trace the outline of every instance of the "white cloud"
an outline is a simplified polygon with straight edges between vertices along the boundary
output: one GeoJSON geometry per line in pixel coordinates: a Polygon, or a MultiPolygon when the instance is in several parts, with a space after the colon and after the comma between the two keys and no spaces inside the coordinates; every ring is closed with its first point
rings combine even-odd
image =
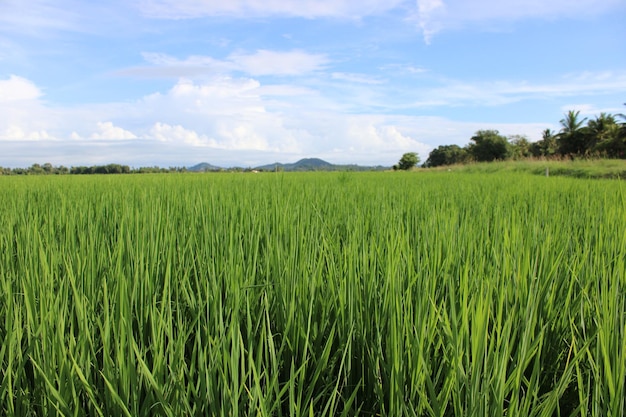
{"type": "Polygon", "coordinates": [[[17,34],[30,36],[48,41],[51,35],[56,36],[59,32],[90,33],[109,33],[113,30],[119,29],[124,20],[129,18],[128,2],[117,0],[109,0],[105,2],[92,2],[81,0],[1,0],[0,5],[0,33],[6,33],[11,37],[17,34]]]}
{"type": "Polygon", "coordinates": [[[0,133],[0,140],[9,141],[39,141],[53,139],[49,133],[45,130],[35,131],[24,131],[22,127],[15,125],[11,125],[0,133]]]}
{"type": "Polygon", "coordinates": [[[415,151],[423,155],[428,153],[430,146],[422,142],[415,137],[408,130],[393,124],[393,117],[386,118],[382,118],[378,116],[373,115],[369,116],[356,116],[351,118],[349,124],[347,134],[347,143],[342,147],[337,150],[341,152],[356,152],[360,153],[371,152],[375,152],[379,154],[391,154],[396,155],[403,152],[410,151],[415,151]]]}
{"type": "Polygon", "coordinates": [[[154,110],[159,111],[154,107],[174,107],[168,110],[179,116],[191,115],[193,118],[211,116],[219,116],[223,117],[235,114],[249,114],[262,113],[266,110],[259,96],[258,89],[261,83],[252,79],[237,79],[230,77],[216,77],[203,83],[195,83],[191,80],[181,79],[164,95],[159,94],[147,97],[145,101],[148,111],[154,110]]]}
{"type": "Polygon", "coordinates": [[[392,9],[403,3],[405,0],[258,0],[141,0],[139,4],[143,13],[149,17],[175,19],[204,17],[209,16],[257,17],[266,16],[279,16],[313,18],[324,17],[357,18],[382,12],[392,9]]]}
{"type": "Polygon", "coordinates": [[[407,150],[414,149],[419,152],[421,156],[426,156],[429,151],[437,146],[445,144],[457,144],[462,146],[466,145],[473,134],[477,131],[483,129],[494,129],[505,135],[524,134],[533,141],[540,139],[542,130],[549,126],[544,123],[490,123],[457,121],[445,117],[423,116],[412,117],[408,116],[371,116],[371,120],[378,124],[386,123],[387,126],[393,126],[403,137],[398,137],[392,129],[387,132],[390,137],[396,137],[395,142],[398,150],[407,150]],[[424,148],[428,148],[428,152],[423,152],[424,148]]]}
{"type": "Polygon", "coordinates": [[[322,69],[329,61],[325,55],[321,54],[312,54],[302,51],[297,50],[286,52],[282,52],[266,50],[259,50],[253,54],[237,53],[233,54],[228,58],[237,68],[246,73],[257,76],[268,75],[299,75],[322,69]]]}
{"type": "Polygon", "coordinates": [[[8,79],[0,79],[0,140],[7,141],[26,141],[26,142],[55,140],[52,130],[56,121],[54,117],[54,110],[49,108],[40,100],[43,94],[40,88],[33,81],[12,74],[8,79]]]}
{"type": "Polygon", "coordinates": [[[262,150],[260,151],[271,150],[267,140],[257,126],[248,124],[234,125],[227,123],[219,123],[218,126],[217,133],[221,138],[227,149],[238,150],[262,150]]]}
{"type": "Polygon", "coordinates": [[[143,52],[142,56],[149,66],[140,66],[128,68],[117,72],[120,75],[145,77],[168,78],[191,78],[211,74],[228,73],[236,69],[232,62],[220,60],[207,56],[192,55],[183,60],[163,53],[143,52]]]}
{"type": "Polygon", "coordinates": [[[335,72],[331,74],[332,79],[353,83],[374,85],[379,84],[383,84],[384,81],[374,77],[363,74],[335,72]]]}
{"type": "Polygon", "coordinates": [[[279,76],[298,76],[324,69],[329,62],[328,56],[321,54],[312,54],[302,50],[276,51],[260,49],[253,53],[236,52],[221,60],[216,59],[209,56],[192,55],[184,59],[180,59],[163,53],[142,53],[143,58],[151,66],[142,66],[125,69],[117,72],[121,75],[148,77],[179,78],[193,78],[210,75],[225,74],[236,72],[242,72],[254,76],[274,75],[279,76]]]}
{"type": "Polygon", "coordinates": [[[90,136],[91,139],[104,140],[122,140],[137,139],[137,136],[131,132],[120,127],[114,126],[112,122],[98,122],[97,125],[98,131],[94,133],[90,136]]]}
{"type": "Polygon", "coordinates": [[[69,3],[65,10],[49,0],[29,0],[27,3],[19,0],[5,0],[0,3],[0,25],[3,29],[0,30],[25,32],[33,34],[42,29],[65,29],[70,26],[70,22],[74,21],[76,16],[71,11],[75,9],[69,3]]]}
{"type": "Polygon", "coordinates": [[[230,77],[217,77],[209,82],[202,84],[195,84],[192,80],[182,79],[170,90],[170,94],[176,97],[195,96],[202,98],[218,98],[226,96],[235,96],[247,98],[256,96],[255,90],[261,85],[258,81],[251,79],[234,79],[230,77]]]}
{"type": "Polygon", "coordinates": [[[216,141],[207,137],[206,135],[201,135],[192,130],[186,129],[180,125],[176,125],[172,126],[165,123],[156,122],[150,130],[148,137],[153,138],[161,142],[171,142],[177,144],[185,144],[193,146],[198,146],[217,147],[216,141]]]}
{"type": "Polygon", "coordinates": [[[442,22],[446,9],[443,0],[418,0],[418,13],[417,11],[418,19],[418,23],[422,31],[424,37],[424,41],[429,44],[433,35],[441,29],[443,24],[442,22]]]}
{"type": "MultiPolygon", "coordinates": [[[[543,123],[527,124],[510,124],[459,122],[445,118],[385,114],[353,108],[355,100],[361,102],[360,90],[372,90],[371,84],[355,83],[350,85],[351,100],[326,95],[319,91],[286,84],[265,84],[256,79],[218,76],[202,81],[181,79],[166,91],[149,95],[135,101],[68,107],[50,106],[38,100],[39,88],[29,80],[21,79],[19,84],[31,86],[20,96],[32,99],[0,102],[0,136],[3,140],[0,166],[22,166],[49,161],[66,165],[93,164],[114,162],[132,165],[185,165],[205,161],[224,166],[252,166],[279,161],[294,161],[298,158],[316,156],[338,163],[380,164],[391,165],[406,151],[417,151],[424,161],[430,150],[438,145],[455,143],[463,146],[477,129],[497,129],[504,134],[524,134],[534,140],[540,138],[542,129],[559,127],[543,123]],[[32,140],[38,140],[37,147],[32,146],[32,140]]],[[[450,81],[439,89],[414,90],[422,106],[428,100],[430,108],[440,102],[457,105],[487,105],[529,98],[564,96],[578,97],[575,88],[582,80],[585,88],[595,88],[601,91],[625,91],[623,74],[587,73],[569,75],[553,85],[505,82],[472,84],[450,81]]],[[[393,103],[390,98],[382,98],[379,106],[389,109],[393,103]]]]}
{"type": "Polygon", "coordinates": [[[12,75],[6,80],[0,80],[0,103],[27,100],[37,100],[42,94],[38,87],[31,81],[21,77],[12,75]]]}
{"type": "Polygon", "coordinates": [[[585,19],[591,16],[603,14],[618,9],[624,9],[623,0],[554,0],[548,1],[540,0],[417,0],[417,24],[421,29],[427,44],[437,32],[448,29],[458,29],[469,24],[480,24],[484,27],[498,26],[505,22],[509,22],[524,19],[543,19],[547,20],[569,18],[585,19]]]}
{"type": "Polygon", "coordinates": [[[442,80],[443,86],[425,89],[414,94],[419,98],[411,105],[417,107],[428,107],[450,105],[456,106],[470,104],[476,104],[493,106],[517,102],[529,99],[541,99],[561,97],[606,94],[611,94],[621,91],[626,91],[626,72],[602,72],[596,73],[587,72],[580,74],[570,74],[550,83],[533,83],[526,81],[496,81],[469,83],[457,80],[442,80]]]}
{"type": "Polygon", "coordinates": [[[291,98],[297,93],[300,98],[305,90],[291,90],[288,86],[264,89],[258,81],[251,79],[240,79],[229,77],[217,77],[202,83],[197,83],[190,80],[181,80],[165,94],[154,94],[141,101],[141,107],[145,112],[141,117],[147,119],[158,119],[148,136],[153,138],[179,141],[191,145],[227,150],[243,150],[292,151],[297,148],[297,143],[293,132],[284,126],[284,116],[267,108],[274,103],[275,99],[269,100],[264,96],[291,98]]]}

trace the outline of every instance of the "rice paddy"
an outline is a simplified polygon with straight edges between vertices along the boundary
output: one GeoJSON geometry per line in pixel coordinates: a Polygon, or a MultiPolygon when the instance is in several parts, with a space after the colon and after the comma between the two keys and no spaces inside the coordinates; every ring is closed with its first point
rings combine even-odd
{"type": "Polygon", "coordinates": [[[592,180],[534,176],[522,173],[466,174],[453,172],[399,173],[203,174],[68,177],[0,177],[0,414],[10,416],[356,416],[626,416],[626,190],[621,180],[592,180]]]}

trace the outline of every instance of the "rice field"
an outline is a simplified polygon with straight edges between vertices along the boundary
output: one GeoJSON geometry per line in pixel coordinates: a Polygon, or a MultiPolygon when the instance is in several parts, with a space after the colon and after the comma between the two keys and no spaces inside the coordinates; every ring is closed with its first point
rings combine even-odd
{"type": "Polygon", "coordinates": [[[203,174],[68,177],[0,177],[0,415],[17,416],[618,416],[626,416],[626,191],[623,181],[534,176],[522,173],[466,174],[451,172],[401,173],[203,174]]]}

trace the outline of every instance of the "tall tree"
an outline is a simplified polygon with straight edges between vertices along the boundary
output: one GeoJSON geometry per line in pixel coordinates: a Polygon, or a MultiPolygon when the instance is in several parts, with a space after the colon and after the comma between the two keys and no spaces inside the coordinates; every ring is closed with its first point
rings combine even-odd
{"type": "Polygon", "coordinates": [[[588,127],[590,139],[590,144],[593,150],[610,157],[616,157],[624,150],[623,143],[620,137],[620,127],[616,120],[615,116],[606,113],[602,113],[594,119],[588,122],[588,127]]]}
{"type": "Polygon", "coordinates": [[[475,161],[481,162],[486,161],[503,160],[507,158],[509,154],[509,150],[510,146],[506,137],[500,135],[497,130],[478,130],[471,139],[472,143],[468,145],[468,151],[475,161]]]}
{"type": "Polygon", "coordinates": [[[399,162],[392,168],[403,170],[408,170],[412,168],[419,163],[420,159],[417,153],[414,152],[404,153],[399,162]]]}
{"type": "Polygon", "coordinates": [[[527,137],[523,135],[511,135],[508,140],[510,144],[510,156],[515,159],[519,159],[526,158],[532,156],[531,148],[531,144],[527,137]]]}
{"type": "Polygon", "coordinates": [[[558,152],[558,148],[557,137],[554,132],[550,129],[545,129],[542,133],[542,139],[539,141],[532,144],[531,149],[533,156],[551,156],[558,152]]]}
{"type": "Polygon", "coordinates": [[[450,165],[465,162],[467,158],[467,151],[465,149],[453,144],[454,145],[443,145],[439,146],[430,152],[429,156],[425,164],[426,167],[433,167],[445,165],[450,165]]]}
{"type": "Polygon", "coordinates": [[[564,155],[571,154],[583,154],[588,150],[587,141],[587,133],[584,129],[583,125],[587,118],[580,119],[580,111],[571,110],[566,113],[564,118],[560,120],[562,128],[558,136],[559,152],[564,155]]]}

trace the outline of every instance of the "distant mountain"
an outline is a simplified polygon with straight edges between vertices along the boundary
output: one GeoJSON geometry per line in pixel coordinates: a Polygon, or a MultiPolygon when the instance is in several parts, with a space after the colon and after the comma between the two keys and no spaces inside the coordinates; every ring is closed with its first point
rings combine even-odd
{"type": "Polygon", "coordinates": [[[280,163],[278,162],[261,166],[255,168],[255,170],[264,171],[273,171],[277,170],[288,171],[305,171],[328,170],[333,167],[333,165],[323,160],[316,158],[306,158],[298,161],[294,163],[280,163]]]}
{"type": "Polygon", "coordinates": [[[262,171],[283,171],[287,172],[310,171],[362,171],[385,170],[391,169],[389,167],[379,166],[361,166],[352,164],[344,165],[339,165],[333,164],[318,158],[305,158],[293,163],[282,163],[278,162],[246,169],[234,167],[230,168],[224,168],[216,166],[206,162],[198,164],[188,168],[188,171],[195,172],[235,171],[249,170],[262,171]]]}
{"type": "Polygon", "coordinates": [[[203,162],[188,168],[188,171],[196,172],[200,172],[217,171],[223,170],[223,168],[213,165],[209,163],[203,162]]]}
{"type": "Polygon", "coordinates": [[[258,171],[276,171],[276,170],[289,172],[300,171],[359,171],[382,170],[390,169],[389,167],[377,166],[361,166],[352,164],[348,165],[339,165],[333,164],[318,158],[305,158],[293,163],[285,163],[287,164],[276,162],[277,163],[255,167],[254,169],[258,171]]]}

